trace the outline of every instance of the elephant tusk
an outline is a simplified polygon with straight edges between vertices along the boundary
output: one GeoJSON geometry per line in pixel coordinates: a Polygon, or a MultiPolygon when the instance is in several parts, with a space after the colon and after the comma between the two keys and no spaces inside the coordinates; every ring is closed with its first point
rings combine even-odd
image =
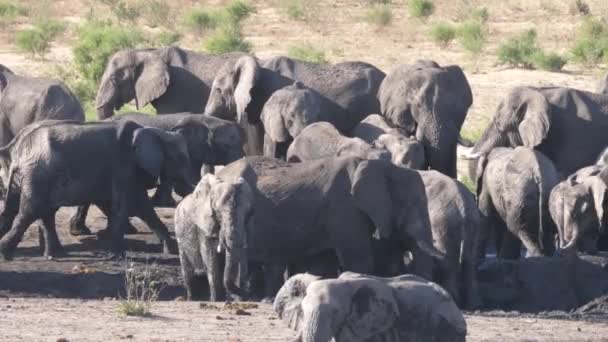
{"type": "Polygon", "coordinates": [[[476,160],[480,158],[483,154],[478,152],[476,153],[468,152],[470,153],[465,153],[461,154],[462,159],[467,160],[476,160]]]}
{"type": "Polygon", "coordinates": [[[223,249],[222,243],[220,242],[219,241],[217,248],[217,253],[222,253],[223,249]]]}
{"type": "Polygon", "coordinates": [[[570,250],[575,244],[575,240],[573,239],[566,244],[566,245],[561,248],[561,250],[566,251],[570,250]]]}

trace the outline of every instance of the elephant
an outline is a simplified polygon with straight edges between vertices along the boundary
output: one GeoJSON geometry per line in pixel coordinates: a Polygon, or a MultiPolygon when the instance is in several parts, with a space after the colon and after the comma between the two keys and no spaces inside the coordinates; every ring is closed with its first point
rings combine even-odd
{"type": "Polygon", "coordinates": [[[579,251],[595,254],[597,250],[597,241],[600,234],[605,232],[606,221],[604,217],[607,207],[607,195],[608,187],[606,181],[608,177],[604,165],[593,165],[580,170],[555,186],[551,192],[549,199],[549,211],[556,225],[558,234],[560,251],[564,253],[579,251]]]}
{"type": "Polygon", "coordinates": [[[608,137],[605,133],[604,126],[608,125],[608,96],[564,87],[515,87],[500,103],[491,121],[466,158],[475,160],[489,153],[494,147],[510,147],[523,146],[536,149],[551,160],[562,179],[582,168],[593,164],[600,153],[608,144],[608,137]]]}
{"type": "MultiPolygon", "coordinates": [[[[133,121],[143,126],[161,129],[165,131],[179,133],[185,138],[192,169],[192,174],[196,183],[200,180],[199,176],[202,166],[208,171],[213,171],[214,165],[226,165],[241,158],[243,154],[242,148],[244,141],[244,134],[238,125],[232,122],[199,114],[185,113],[178,113],[170,115],[155,116],[138,113],[128,113],[105,119],[111,122],[120,122],[133,121]]],[[[171,207],[176,205],[172,195],[173,184],[168,180],[167,174],[161,173],[159,185],[153,197],[152,203],[157,206],[171,207]]],[[[70,221],[70,231],[72,235],[85,235],[92,234],[85,224],[88,207],[81,207],[70,221]]],[[[183,189],[176,189],[182,197],[189,193],[183,189]]],[[[130,227],[132,233],[134,228],[130,227]]]]}
{"type": "Polygon", "coordinates": [[[386,150],[375,147],[358,138],[349,138],[342,135],[331,123],[325,122],[317,122],[303,129],[301,133],[297,136],[287,151],[287,162],[297,162],[313,160],[337,156],[352,156],[364,159],[381,159],[391,161],[391,154],[386,150]]]}
{"type": "Polygon", "coordinates": [[[152,128],[145,128],[133,122],[114,123],[108,122],[83,124],[76,122],[42,121],[26,127],[6,146],[0,149],[0,159],[4,165],[10,159],[10,171],[4,175],[8,189],[0,230],[0,259],[10,260],[29,225],[38,219],[42,219],[45,242],[45,256],[52,257],[63,252],[55,230],[55,214],[59,207],[95,204],[108,216],[109,234],[112,239],[112,256],[121,258],[124,254],[123,227],[127,224],[129,215],[138,216],[153,230],[162,242],[165,252],[176,252],[177,246],[165,226],[156,214],[146,192],[167,165],[167,176],[176,183],[193,184],[189,159],[184,138],[180,135],[152,128]]]}
{"type": "Polygon", "coordinates": [[[602,78],[599,83],[597,93],[604,95],[608,95],[608,73],[606,73],[602,78]]]}
{"type": "Polygon", "coordinates": [[[241,176],[252,186],[255,196],[253,230],[247,232],[249,262],[264,265],[265,298],[273,297],[283,280],[281,276],[287,265],[300,263],[308,258],[330,250],[337,256],[340,269],[368,273],[374,272],[375,258],[372,240],[381,239],[394,241],[413,253],[414,273],[431,278],[433,260],[439,260],[444,256],[433,247],[426,195],[420,175],[414,171],[396,166],[385,160],[364,160],[352,157],[340,157],[297,163],[289,163],[268,157],[247,157],[225,167],[216,174],[221,179],[236,179],[241,176]]]}
{"type": "Polygon", "coordinates": [[[196,270],[206,272],[209,284],[211,301],[223,300],[223,288],[231,295],[246,296],[242,285],[248,276],[247,241],[247,225],[252,224],[253,206],[254,197],[251,188],[242,177],[234,181],[222,181],[212,174],[206,174],[198,184],[193,193],[187,196],[178,206],[175,213],[175,232],[178,244],[182,274],[187,292],[187,300],[202,300],[196,270]],[[222,281],[220,269],[222,263],[219,253],[225,258],[222,281]]]}
{"type": "Polygon", "coordinates": [[[75,95],[60,81],[44,78],[35,78],[16,75],[8,68],[0,64],[0,146],[6,146],[20,130],[31,123],[43,120],[67,120],[84,122],[85,116],[81,105],[75,95]]]}
{"type": "Polygon", "coordinates": [[[323,115],[345,113],[339,117],[332,117],[332,122],[336,128],[344,134],[353,129],[356,124],[365,118],[368,114],[377,113],[380,109],[376,94],[385,74],[374,66],[361,62],[345,62],[333,65],[323,65],[305,62],[285,57],[275,57],[267,60],[262,63],[252,56],[246,55],[239,58],[235,64],[224,64],[214,79],[210,95],[205,110],[205,114],[239,122],[246,132],[247,140],[245,151],[247,155],[263,155],[264,126],[260,117],[265,104],[276,91],[297,81],[307,88],[322,96],[324,101],[330,102],[342,110],[330,111],[323,115]]]}
{"type": "Polygon", "coordinates": [[[400,130],[389,125],[385,118],[377,114],[372,114],[359,123],[351,133],[352,137],[357,137],[362,139],[368,143],[387,149],[391,154],[392,162],[396,165],[404,166],[414,169],[425,169],[426,165],[424,148],[423,144],[415,139],[415,137],[408,137],[400,130]]]}
{"type": "Polygon", "coordinates": [[[264,155],[270,157],[285,158],[286,151],[292,141],[309,125],[316,122],[339,122],[346,119],[346,112],[342,108],[311,89],[304,87],[301,83],[296,81],[293,85],[289,85],[274,92],[266,102],[262,110],[260,118],[264,128],[264,155]]]}
{"type": "Polygon", "coordinates": [[[555,225],[550,216],[548,207],[550,191],[559,183],[559,176],[551,160],[538,151],[522,146],[513,148],[494,148],[487,157],[480,160],[478,166],[476,182],[479,208],[486,225],[495,229],[498,257],[506,259],[516,259],[520,256],[521,242],[527,250],[527,256],[551,256],[554,252],[554,238],[556,231],[555,225]]]}
{"type": "Polygon", "coordinates": [[[435,283],[413,275],[405,275],[389,278],[384,278],[349,272],[344,272],[336,279],[325,279],[305,273],[296,275],[287,280],[278,293],[272,308],[289,327],[296,331],[297,336],[294,341],[305,342],[344,342],[385,341],[389,342],[412,341],[454,342],[466,340],[467,325],[463,315],[447,292],[435,283]]]}
{"type": "Polygon", "coordinates": [[[389,72],[379,88],[378,95],[382,114],[391,125],[404,131],[407,136],[413,136],[424,145],[425,159],[431,169],[437,170],[453,178],[456,178],[456,151],[459,138],[459,133],[473,100],[472,92],[466,77],[461,68],[455,65],[440,67],[437,63],[427,60],[422,60],[410,65],[401,65],[389,72]]]}
{"type": "Polygon", "coordinates": [[[437,269],[432,280],[436,281],[448,291],[457,304],[470,309],[480,306],[480,301],[476,276],[479,250],[480,228],[481,220],[475,197],[462,183],[435,170],[419,171],[425,186],[434,247],[445,256],[444,262],[436,262],[437,269]]]}
{"type": "Polygon", "coordinates": [[[168,47],[159,49],[127,49],[116,52],[109,60],[101,79],[96,98],[96,106],[98,118],[105,119],[113,115],[115,109],[119,109],[126,103],[135,100],[136,107],[140,109],[150,103],[156,110],[157,114],[167,114],[185,112],[202,113],[208,98],[213,80],[217,72],[224,63],[233,63],[242,53],[232,53],[220,55],[207,55],[196,52],[175,47],[168,47]]]}

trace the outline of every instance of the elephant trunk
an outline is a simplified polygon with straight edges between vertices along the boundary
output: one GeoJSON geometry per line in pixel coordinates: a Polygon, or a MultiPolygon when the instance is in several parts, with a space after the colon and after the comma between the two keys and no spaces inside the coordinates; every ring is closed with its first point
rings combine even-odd
{"type": "Polygon", "coordinates": [[[572,251],[576,245],[578,240],[580,231],[577,224],[571,224],[570,220],[566,220],[566,225],[564,228],[564,230],[569,228],[567,227],[571,227],[571,232],[570,240],[568,241],[565,235],[565,230],[564,232],[560,238],[561,251],[566,252],[572,251]]]}
{"type": "Polygon", "coordinates": [[[492,122],[484,131],[481,137],[475,144],[471,150],[469,154],[469,159],[476,159],[475,156],[483,155],[487,155],[493,148],[498,147],[508,147],[508,137],[506,133],[502,132],[497,129],[495,124],[492,122]]]}
{"type": "Polygon", "coordinates": [[[106,119],[114,115],[114,108],[118,108],[121,106],[116,103],[116,87],[114,83],[104,75],[104,77],[98,91],[96,98],[96,107],[98,118],[102,120],[106,119]]]}
{"type": "Polygon", "coordinates": [[[234,294],[244,298],[246,295],[242,285],[247,277],[248,267],[248,260],[246,250],[242,248],[226,248],[225,269],[223,282],[227,293],[234,294]]]}
{"type": "Polygon", "coordinates": [[[449,123],[442,123],[429,115],[426,123],[418,127],[418,131],[416,135],[417,139],[422,142],[425,148],[425,156],[429,167],[453,178],[456,178],[457,174],[456,162],[457,144],[459,136],[456,128],[449,123]]]}
{"type": "Polygon", "coordinates": [[[332,340],[333,334],[330,328],[331,318],[326,316],[322,313],[320,307],[319,309],[314,310],[309,314],[302,327],[301,338],[302,336],[302,342],[327,342],[332,340]]]}

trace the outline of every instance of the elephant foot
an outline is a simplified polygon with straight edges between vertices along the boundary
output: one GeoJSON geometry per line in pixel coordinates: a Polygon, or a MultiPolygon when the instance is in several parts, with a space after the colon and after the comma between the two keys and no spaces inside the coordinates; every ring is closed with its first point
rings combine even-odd
{"type": "Polygon", "coordinates": [[[167,238],[167,239],[163,241],[163,252],[164,254],[177,255],[178,253],[178,247],[177,242],[175,239],[171,238],[167,238]]]}
{"type": "Polygon", "coordinates": [[[0,261],[10,261],[13,259],[14,247],[12,247],[5,243],[0,243],[0,261]]]}
{"type": "Polygon", "coordinates": [[[59,258],[64,257],[68,255],[63,246],[59,245],[51,247],[49,250],[45,250],[44,255],[44,257],[48,260],[52,260],[56,258],[59,258]]]}
{"type": "Polygon", "coordinates": [[[274,302],[274,298],[272,297],[266,297],[261,300],[261,303],[266,304],[273,304],[274,302]]]}
{"type": "Polygon", "coordinates": [[[171,208],[176,206],[176,202],[170,194],[167,196],[158,196],[155,194],[152,199],[152,203],[154,207],[171,207],[171,208]]]}
{"type": "Polygon", "coordinates": [[[125,228],[125,234],[129,235],[134,234],[139,234],[139,231],[129,222],[128,222],[125,228]]]}
{"type": "Polygon", "coordinates": [[[70,229],[69,231],[71,236],[85,236],[94,235],[91,231],[86,225],[82,224],[78,224],[71,222],[70,223],[70,229]]]}

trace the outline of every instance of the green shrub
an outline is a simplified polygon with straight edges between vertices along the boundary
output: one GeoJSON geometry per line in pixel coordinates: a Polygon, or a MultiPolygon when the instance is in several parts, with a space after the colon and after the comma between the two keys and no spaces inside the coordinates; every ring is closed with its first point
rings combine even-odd
{"type": "Polygon", "coordinates": [[[109,58],[116,52],[123,49],[133,48],[145,43],[145,38],[141,32],[132,28],[126,28],[115,25],[108,21],[88,20],[77,29],[77,37],[76,44],[72,47],[74,58],[75,66],[77,70],[81,75],[83,79],[97,84],[102,76],[109,58]]]}
{"type": "Polygon", "coordinates": [[[435,8],[433,2],[429,0],[408,0],[408,5],[409,13],[412,17],[419,18],[426,18],[433,14],[435,8]]]}
{"type": "Polygon", "coordinates": [[[33,56],[38,56],[42,58],[48,53],[52,43],[60,33],[61,34],[65,28],[64,24],[56,20],[45,18],[38,19],[33,28],[20,31],[16,33],[16,45],[23,51],[29,53],[33,56]]]}
{"type": "Polygon", "coordinates": [[[462,47],[474,55],[478,55],[482,50],[486,41],[485,33],[485,29],[480,21],[474,20],[469,20],[460,25],[458,32],[458,39],[462,47]]]}
{"type": "Polygon", "coordinates": [[[306,43],[301,46],[293,46],[288,49],[288,56],[292,58],[313,63],[324,64],[328,62],[324,51],[315,47],[308,43],[306,43]]]}
{"type": "Polygon", "coordinates": [[[143,317],[150,316],[153,303],[157,301],[161,290],[159,285],[156,267],[147,265],[142,269],[138,269],[131,265],[125,270],[125,284],[126,298],[119,303],[118,308],[118,313],[125,316],[138,316],[143,317]]]}
{"type": "Polygon", "coordinates": [[[255,11],[254,7],[246,2],[238,0],[234,0],[224,9],[227,15],[227,19],[233,24],[238,24],[249,17],[255,11]]]}
{"type": "Polygon", "coordinates": [[[171,7],[166,0],[147,0],[143,9],[143,13],[148,24],[153,27],[161,27],[174,28],[174,22],[173,18],[174,14],[171,7]]]}
{"type": "Polygon", "coordinates": [[[381,27],[386,26],[390,24],[392,20],[392,11],[390,5],[376,5],[371,8],[365,15],[365,21],[371,24],[381,27]]]}
{"type": "Polygon", "coordinates": [[[128,22],[132,23],[136,21],[140,17],[141,13],[140,8],[138,3],[121,0],[110,6],[110,9],[119,22],[128,22]]]}
{"type": "Polygon", "coordinates": [[[486,23],[488,21],[489,17],[489,12],[487,8],[485,7],[481,7],[483,8],[476,8],[471,11],[467,19],[476,20],[482,23],[486,23]]]}
{"type": "Polygon", "coordinates": [[[289,18],[293,20],[306,20],[307,12],[305,4],[303,0],[281,0],[281,6],[289,18]]]}
{"type": "Polygon", "coordinates": [[[185,13],[183,20],[183,24],[188,30],[196,32],[200,34],[207,30],[213,29],[222,21],[218,17],[222,14],[218,12],[213,12],[206,10],[202,8],[192,8],[189,12],[185,13]]]}
{"type": "Polygon", "coordinates": [[[221,54],[231,52],[251,52],[252,48],[251,44],[244,39],[239,25],[224,25],[220,27],[205,41],[204,48],[208,53],[215,54],[221,54]]]}
{"type": "Polygon", "coordinates": [[[518,67],[531,68],[533,64],[532,61],[532,56],[540,50],[537,44],[537,34],[534,29],[530,29],[513,37],[509,38],[506,42],[500,45],[497,52],[499,61],[503,64],[508,64],[512,66],[518,67]]]}
{"type": "Polygon", "coordinates": [[[571,49],[572,59],[576,62],[585,64],[591,66],[598,64],[603,60],[608,62],[608,27],[602,19],[593,17],[588,17],[581,24],[577,31],[575,42],[571,49]]]}
{"type": "Polygon", "coordinates": [[[579,14],[584,15],[590,15],[591,13],[589,5],[584,1],[582,0],[575,0],[570,3],[569,10],[570,14],[575,15],[579,14]]]}
{"type": "Polygon", "coordinates": [[[163,31],[157,35],[154,39],[154,45],[158,46],[159,47],[163,47],[172,45],[176,43],[180,40],[182,36],[179,32],[171,31],[163,31]]]}
{"type": "Polygon", "coordinates": [[[28,13],[28,9],[20,5],[17,5],[12,2],[6,1],[0,1],[0,27],[2,27],[13,23],[18,16],[26,16],[28,13]]]}
{"type": "Polygon", "coordinates": [[[542,51],[539,51],[531,56],[531,61],[535,68],[550,71],[560,71],[567,62],[567,59],[555,53],[546,53],[542,51]]]}
{"type": "Polygon", "coordinates": [[[440,46],[445,47],[456,37],[456,28],[452,25],[448,23],[443,22],[439,22],[432,26],[430,31],[430,35],[433,41],[440,46]]]}

